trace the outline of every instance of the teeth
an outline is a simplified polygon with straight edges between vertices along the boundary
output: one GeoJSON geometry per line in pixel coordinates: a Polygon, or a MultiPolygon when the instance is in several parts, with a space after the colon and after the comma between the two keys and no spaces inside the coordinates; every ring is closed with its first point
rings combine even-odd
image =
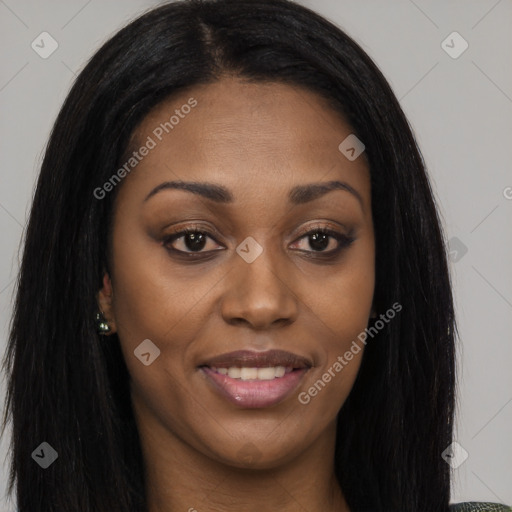
{"type": "Polygon", "coordinates": [[[271,380],[275,378],[276,377],[278,377],[283,376],[277,374],[276,368],[270,367],[268,368],[259,368],[257,372],[257,378],[260,380],[271,380]]]}
{"type": "Polygon", "coordinates": [[[278,377],[282,377],[284,376],[286,371],[285,368],[286,367],[280,366],[275,368],[275,376],[278,377]]]}
{"type": "MultiPolygon", "coordinates": [[[[230,378],[234,378],[237,379],[241,378],[241,368],[234,367],[230,367],[228,370],[228,375],[230,378]]],[[[214,370],[216,370],[215,367],[214,370]]]]}
{"type": "Polygon", "coordinates": [[[240,378],[245,381],[246,380],[250,380],[257,379],[258,377],[258,369],[256,368],[247,368],[243,367],[240,371],[240,378]]]}
{"type": "Polygon", "coordinates": [[[245,381],[250,380],[272,380],[275,378],[280,378],[294,370],[290,367],[278,366],[277,367],[257,368],[238,367],[222,368],[211,367],[211,369],[223,375],[226,375],[234,379],[240,379],[245,381]]]}

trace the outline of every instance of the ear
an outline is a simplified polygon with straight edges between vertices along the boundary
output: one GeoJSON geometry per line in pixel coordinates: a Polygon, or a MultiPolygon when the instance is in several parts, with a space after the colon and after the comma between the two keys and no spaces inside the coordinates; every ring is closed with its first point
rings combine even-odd
{"type": "Polygon", "coordinates": [[[117,332],[117,328],[113,311],[113,290],[111,280],[109,274],[105,271],[103,278],[103,286],[98,293],[97,298],[98,305],[100,310],[104,316],[110,328],[110,332],[107,335],[117,332]]]}

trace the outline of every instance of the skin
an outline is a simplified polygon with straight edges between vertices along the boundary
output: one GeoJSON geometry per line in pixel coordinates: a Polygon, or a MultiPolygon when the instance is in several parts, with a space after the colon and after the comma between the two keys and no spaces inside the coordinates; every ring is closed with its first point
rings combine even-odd
{"type": "MultiPolygon", "coordinates": [[[[216,83],[198,86],[157,106],[134,132],[133,145],[138,148],[161,122],[165,121],[193,96],[199,104],[173,128],[121,183],[115,203],[111,255],[111,274],[106,273],[97,299],[113,331],[118,334],[131,379],[131,393],[145,463],[149,512],[267,510],[323,512],[349,510],[333,472],[336,416],[353,386],[364,350],[360,351],[306,406],[298,401],[298,394],[309,389],[346,352],[373,315],[375,251],[371,206],[370,176],[365,154],[350,162],[337,147],[353,130],[321,97],[300,88],[274,83],[247,83],[237,77],[226,77],[216,83]],[[214,356],[240,349],[256,350],[283,349],[308,358],[314,363],[296,390],[282,402],[269,408],[251,409],[237,407],[215,392],[196,366],[214,356]],[[201,250],[213,255],[194,263],[172,255],[165,246],[165,237],[190,225],[213,233],[201,250]],[[232,204],[219,204],[184,190],[163,190],[144,201],[149,192],[162,182],[176,180],[218,183],[228,188],[234,197],[232,204]],[[331,259],[324,259],[305,233],[319,225],[329,227],[343,235],[353,234],[355,241],[331,259]],[[345,190],[334,190],[305,204],[290,205],[287,191],[295,185],[342,180],[358,191],[361,201],[345,190]],[[148,338],[162,351],[148,367],[134,356],[135,347],[148,338]],[[252,264],[241,258],[235,248],[250,235],[264,250],[252,264]]],[[[168,245],[182,251],[194,252],[184,235],[168,245]]],[[[340,245],[330,237],[325,253],[340,245]]]]}

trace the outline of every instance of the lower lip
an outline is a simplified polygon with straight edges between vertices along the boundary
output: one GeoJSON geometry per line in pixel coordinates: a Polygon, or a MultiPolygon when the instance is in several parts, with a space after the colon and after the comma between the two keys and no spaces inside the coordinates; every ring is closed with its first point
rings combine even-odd
{"type": "Polygon", "coordinates": [[[254,380],[244,381],[240,379],[233,379],[226,375],[222,375],[207,367],[201,367],[200,369],[213,384],[213,388],[232,403],[240,407],[247,408],[264,408],[273,406],[284,400],[288,396],[298,387],[299,383],[308,369],[297,369],[281,377],[270,380],[254,380]]]}

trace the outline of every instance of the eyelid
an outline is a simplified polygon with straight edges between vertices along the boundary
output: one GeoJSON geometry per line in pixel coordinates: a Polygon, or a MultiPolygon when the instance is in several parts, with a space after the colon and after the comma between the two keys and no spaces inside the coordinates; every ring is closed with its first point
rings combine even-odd
{"type": "Polygon", "coordinates": [[[162,239],[167,240],[173,237],[180,238],[176,235],[180,235],[182,236],[190,232],[200,232],[204,234],[213,239],[216,243],[220,244],[221,243],[217,240],[223,237],[214,227],[197,224],[189,224],[182,226],[174,227],[171,232],[164,235],[162,239]]]}
{"type": "MultiPolygon", "coordinates": [[[[317,221],[314,223],[308,225],[300,230],[295,236],[293,240],[294,241],[307,235],[316,230],[331,230],[342,236],[346,236],[347,238],[351,238],[353,234],[352,230],[349,230],[346,226],[340,225],[335,225],[331,222],[327,221],[317,221]],[[339,233],[340,226],[344,227],[349,232],[345,233],[339,233]]],[[[180,238],[175,235],[182,235],[192,232],[201,232],[214,240],[218,244],[220,244],[219,240],[223,236],[213,227],[196,224],[189,224],[185,226],[174,228],[172,232],[164,236],[164,240],[168,240],[173,237],[180,238]]]]}
{"type": "Polygon", "coordinates": [[[349,230],[347,227],[343,226],[348,233],[340,233],[340,225],[335,225],[326,221],[316,221],[316,222],[307,226],[300,230],[295,239],[296,240],[317,230],[328,230],[333,231],[342,236],[349,238],[351,238],[353,234],[352,230],[349,230]]]}

